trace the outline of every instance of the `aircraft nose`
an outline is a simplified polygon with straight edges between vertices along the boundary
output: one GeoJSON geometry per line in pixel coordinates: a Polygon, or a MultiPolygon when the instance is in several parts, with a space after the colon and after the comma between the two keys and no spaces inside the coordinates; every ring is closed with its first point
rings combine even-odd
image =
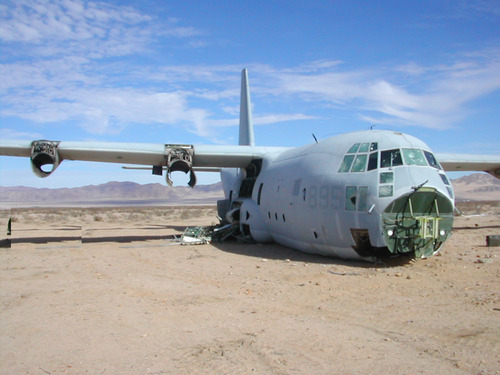
{"type": "Polygon", "coordinates": [[[418,258],[424,258],[432,255],[437,252],[450,235],[453,223],[453,216],[454,206],[451,200],[434,188],[428,187],[420,187],[402,195],[390,203],[381,215],[383,235],[389,251],[393,254],[413,254],[418,258]]]}

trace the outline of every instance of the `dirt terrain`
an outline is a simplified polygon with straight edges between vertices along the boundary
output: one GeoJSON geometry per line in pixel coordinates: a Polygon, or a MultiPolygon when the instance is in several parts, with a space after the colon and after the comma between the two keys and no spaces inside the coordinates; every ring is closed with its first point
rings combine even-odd
{"type": "MultiPolygon", "coordinates": [[[[208,225],[216,221],[214,207],[63,209],[13,210],[12,247],[0,249],[0,374],[385,374],[500,374],[500,247],[486,247],[486,235],[500,234],[500,218],[497,207],[486,214],[460,217],[454,222],[455,231],[438,256],[418,261],[398,260],[383,264],[358,263],[304,254],[276,245],[233,243],[187,246],[179,245],[171,239],[188,225],[208,225]]],[[[1,217],[3,229],[8,215],[4,212],[1,217]]],[[[469,213],[479,208],[475,203],[469,213]]]]}

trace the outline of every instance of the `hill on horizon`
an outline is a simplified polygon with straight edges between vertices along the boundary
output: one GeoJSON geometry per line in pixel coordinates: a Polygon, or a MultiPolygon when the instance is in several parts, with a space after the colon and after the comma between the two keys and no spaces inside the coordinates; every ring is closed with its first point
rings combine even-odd
{"type": "MultiPolygon", "coordinates": [[[[97,206],[108,205],[112,206],[125,205],[188,205],[215,204],[217,200],[224,198],[221,182],[209,185],[198,185],[193,189],[189,187],[179,186],[171,187],[158,183],[140,184],[128,181],[124,182],[111,181],[100,185],[91,185],[74,188],[59,188],[55,189],[43,188],[34,188],[21,186],[9,187],[0,187],[0,208],[17,207],[44,206],[97,206]]],[[[476,173],[451,180],[457,201],[464,201],[468,200],[477,201],[500,200],[500,180],[485,173],[476,173]]]]}
{"type": "Polygon", "coordinates": [[[456,200],[459,201],[470,200],[475,201],[500,200],[500,179],[498,179],[493,176],[486,173],[476,173],[451,180],[454,189],[456,200]]]}
{"type": "Polygon", "coordinates": [[[76,206],[109,205],[113,206],[118,205],[187,205],[214,204],[219,199],[223,198],[222,183],[207,185],[198,185],[194,188],[179,186],[171,187],[157,183],[141,184],[129,181],[123,182],[112,181],[98,185],[91,185],[74,188],[34,188],[21,186],[9,187],[0,187],[0,206],[7,207],[52,206],[76,206]]]}

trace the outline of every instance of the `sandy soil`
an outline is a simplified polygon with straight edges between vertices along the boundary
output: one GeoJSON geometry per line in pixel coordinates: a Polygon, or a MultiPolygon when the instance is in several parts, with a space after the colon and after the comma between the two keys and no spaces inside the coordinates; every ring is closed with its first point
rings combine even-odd
{"type": "Polygon", "coordinates": [[[500,234],[500,215],[460,217],[455,222],[456,229],[439,256],[425,260],[378,265],[350,262],[304,254],[276,245],[253,245],[237,243],[190,246],[177,245],[169,239],[188,225],[216,222],[214,208],[169,208],[154,210],[141,209],[49,210],[14,211],[12,247],[0,249],[0,303],[0,374],[381,374],[500,374],[500,247],[485,247],[485,235],[500,234]]]}

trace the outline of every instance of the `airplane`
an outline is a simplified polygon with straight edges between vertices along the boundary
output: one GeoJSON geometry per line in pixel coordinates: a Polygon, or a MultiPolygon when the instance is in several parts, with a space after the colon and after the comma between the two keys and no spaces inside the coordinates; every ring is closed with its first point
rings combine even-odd
{"type": "Polygon", "coordinates": [[[357,260],[375,261],[382,258],[403,255],[415,258],[427,258],[438,252],[451,234],[454,214],[454,191],[445,171],[485,171],[500,179],[500,156],[476,155],[434,154],[424,142],[410,135],[390,130],[374,130],[358,131],[335,136],[300,147],[264,147],[255,145],[248,80],[248,71],[244,69],[241,76],[239,145],[212,145],[75,142],[40,140],[30,141],[0,140],[0,155],[30,157],[33,172],[40,177],[49,177],[63,160],[77,160],[150,166],[153,174],[162,175],[165,169],[167,183],[171,185],[170,173],[179,171],[190,174],[189,186],[194,187],[196,183],[196,171],[220,171],[225,198],[217,202],[219,216],[238,226],[242,235],[249,235],[257,242],[265,243],[274,242],[304,252],[357,260]]]}

